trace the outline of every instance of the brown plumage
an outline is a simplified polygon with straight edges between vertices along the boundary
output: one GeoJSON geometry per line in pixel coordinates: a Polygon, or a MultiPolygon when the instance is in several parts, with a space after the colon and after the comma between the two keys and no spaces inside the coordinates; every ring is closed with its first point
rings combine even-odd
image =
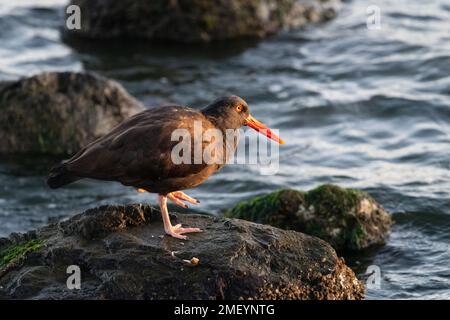
{"type": "Polygon", "coordinates": [[[199,164],[184,164],[174,165],[171,160],[171,151],[178,141],[171,141],[171,134],[175,129],[186,128],[192,132],[194,121],[201,121],[204,128],[214,128],[213,124],[198,110],[179,106],[166,106],[147,110],[136,115],[125,121],[103,137],[93,142],[81,150],[70,159],[62,164],[67,174],[81,178],[90,178],[102,180],[118,181],[125,185],[144,189],[152,192],[164,194],[174,191],[191,188],[202,182],[217,169],[213,165],[199,164]]]}
{"type": "MultiPolygon", "coordinates": [[[[220,99],[207,107],[201,110],[180,106],[168,106],[150,109],[135,115],[120,124],[107,134],[91,143],[82,149],[71,158],[51,169],[47,182],[51,188],[57,188],[83,178],[89,178],[120,182],[124,185],[160,194],[160,204],[163,215],[166,233],[179,238],[186,238],[182,233],[201,231],[196,228],[183,228],[171,225],[168,216],[166,204],[167,198],[182,206],[187,207],[182,201],[199,203],[179,190],[192,188],[202,183],[213,173],[222,167],[223,163],[206,163],[203,158],[200,163],[194,164],[195,144],[191,144],[191,164],[175,164],[171,158],[171,151],[180,141],[172,141],[172,133],[177,129],[186,129],[194,138],[194,122],[201,123],[203,131],[210,129],[220,129],[225,139],[225,129],[237,129],[246,124],[258,130],[267,129],[260,123],[251,125],[255,120],[249,114],[249,109],[245,101],[238,97],[233,96],[220,99]]],[[[223,141],[223,148],[216,149],[215,157],[222,159],[225,163],[229,156],[233,155],[237,145],[237,138],[231,146],[223,141]]],[[[217,141],[204,141],[200,138],[203,150],[211,143],[217,143],[217,141]]],[[[277,136],[265,134],[275,140],[277,136]]]]}

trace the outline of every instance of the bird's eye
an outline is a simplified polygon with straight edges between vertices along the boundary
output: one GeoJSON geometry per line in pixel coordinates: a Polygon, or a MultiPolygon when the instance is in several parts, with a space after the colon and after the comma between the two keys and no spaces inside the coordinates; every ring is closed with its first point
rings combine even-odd
{"type": "Polygon", "coordinates": [[[236,110],[237,112],[241,112],[242,110],[242,105],[238,105],[237,107],[236,105],[236,110]]]}

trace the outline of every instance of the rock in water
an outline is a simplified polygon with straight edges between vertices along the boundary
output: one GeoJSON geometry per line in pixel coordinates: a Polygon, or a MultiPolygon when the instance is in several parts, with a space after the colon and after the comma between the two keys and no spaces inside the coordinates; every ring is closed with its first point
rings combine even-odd
{"type": "Polygon", "coordinates": [[[144,110],[144,106],[128,94],[122,86],[114,81],[106,79],[91,73],[77,73],[65,72],[59,73],[49,72],[0,85],[0,153],[72,154],[90,142],[105,134],[122,121],[132,115],[144,110]]]}
{"type": "Polygon", "coordinates": [[[200,226],[205,232],[191,235],[189,240],[183,241],[162,235],[163,227],[159,211],[148,206],[134,205],[130,206],[105,206],[89,210],[72,218],[25,235],[14,234],[9,238],[0,239],[0,298],[19,299],[218,299],[258,298],[269,299],[363,299],[364,287],[327,242],[297,232],[283,230],[242,220],[221,218],[202,215],[174,215],[173,219],[182,224],[200,226]],[[81,273],[81,289],[69,290],[65,284],[69,276],[66,272],[69,265],[79,266],[81,273]]]}
{"type": "Polygon", "coordinates": [[[204,0],[180,0],[176,1],[158,0],[147,1],[143,0],[72,0],[71,4],[79,6],[81,10],[81,29],[66,30],[68,35],[97,39],[124,37],[157,40],[168,40],[180,42],[203,42],[244,37],[255,37],[260,38],[284,28],[297,27],[330,19],[335,16],[340,0],[223,0],[216,1],[204,0]]]}
{"type": "Polygon", "coordinates": [[[299,231],[316,236],[327,241],[337,250],[361,250],[373,245],[382,244],[389,233],[392,222],[391,216],[386,212],[382,206],[366,193],[358,190],[350,189],[344,189],[334,185],[323,185],[317,188],[307,192],[287,189],[281,190],[246,201],[240,203],[226,213],[226,216],[267,224],[281,228],[299,231]]]}

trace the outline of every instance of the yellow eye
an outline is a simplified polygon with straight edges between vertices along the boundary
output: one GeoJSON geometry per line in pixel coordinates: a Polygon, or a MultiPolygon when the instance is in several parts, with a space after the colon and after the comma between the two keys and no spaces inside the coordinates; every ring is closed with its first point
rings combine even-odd
{"type": "Polygon", "coordinates": [[[243,106],[240,105],[236,106],[236,110],[237,112],[241,112],[242,111],[242,107],[243,106]]]}

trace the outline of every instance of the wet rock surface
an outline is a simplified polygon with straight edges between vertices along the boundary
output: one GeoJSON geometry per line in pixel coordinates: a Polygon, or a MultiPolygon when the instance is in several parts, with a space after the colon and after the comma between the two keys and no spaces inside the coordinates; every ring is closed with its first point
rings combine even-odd
{"type": "Polygon", "coordinates": [[[16,81],[6,82],[0,85],[0,153],[71,154],[77,151],[82,147],[105,134],[122,121],[132,115],[144,110],[144,106],[128,94],[122,86],[116,82],[96,75],[92,73],[49,72],[16,81]]]}
{"type": "Polygon", "coordinates": [[[7,238],[0,239],[0,298],[9,299],[250,299],[258,298],[271,299],[363,299],[364,287],[327,242],[304,234],[240,220],[189,214],[176,214],[172,216],[174,222],[203,228],[204,233],[191,234],[189,240],[181,241],[164,235],[159,211],[149,206],[131,205],[127,206],[105,206],[88,210],[69,219],[26,234],[14,234],[7,238]],[[66,271],[69,265],[78,265],[81,271],[81,290],[69,290],[66,285],[68,275],[66,271]]]}
{"type": "Polygon", "coordinates": [[[283,229],[294,230],[316,236],[328,242],[337,250],[361,250],[371,246],[383,244],[389,233],[392,222],[391,216],[386,212],[382,206],[366,193],[358,190],[341,188],[334,185],[323,185],[315,189],[305,192],[289,189],[284,189],[265,195],[241,202],[227,212],[226,216],[272,225],[283,229]]]}
{"type": "Polygon", "coordinates": [[[340,3],[339,0],[223,0],[216,1],[202,0],[180,0],[176,1],[156,0],[151,1],[119,0],[72,0],[71,4],[80,6],[82,18],[80,30],[66,30],[66,35],[97,39],[102,39],[123,37],[132,38],[140,38],[152,40],[166,40],[180,42],[204,42],[236,38],[249,37],[261,38],[282,29],[300,27],[310,23],[316,23],[333,18],[340,3]]]}

